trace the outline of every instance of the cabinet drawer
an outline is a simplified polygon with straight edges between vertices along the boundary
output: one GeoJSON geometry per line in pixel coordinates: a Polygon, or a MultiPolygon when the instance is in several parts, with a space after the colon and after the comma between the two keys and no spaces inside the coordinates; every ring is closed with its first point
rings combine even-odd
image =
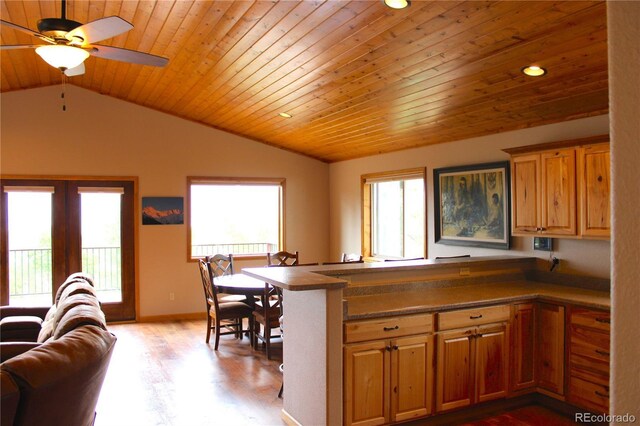
{"type": "Polygon", "coordinates": [[[415,315],[357,321],[346,323],[344,325],[345,343],[357,342],[370,340],[383,339],[411,335],[429,333],[433,332],[433,314],[421,314],[415,315]]]}
{"type": "Polygon", "coordinates": [[[570,379],[570,401],[578,405],[590,409],[597,412],[608,412],[609,404],[609,390],[608,386],[604,386],[577,378],[572,376],[570,379]]]}
{"type": "Polygon", "coordinates": [[[571,356],[575,355],[588,358],[595,361],[596,365],[600,366],[599,371],[605,371],[608,375],[608,368],[610,360],[610,337],[609,333],[592,330],[580,327],[572,327],[571,332],[571,356]],[[606,370],[602,369],[606,366],[606,370]]]}
{"type": "Polygon", "coordinates": [[[591,328],[608,332],[610,331],[610,312],[602,311],[597,311],[582,309],[573,309],[571,316],[571,324],[591,328]]]}
{"type": "Polygon", "coordinates": [[[510,305],[496,306],[462,310],[440,313],[438,315],[438,330],[446,330],[504,321],[508,321],[510,317],[510,305]]]}

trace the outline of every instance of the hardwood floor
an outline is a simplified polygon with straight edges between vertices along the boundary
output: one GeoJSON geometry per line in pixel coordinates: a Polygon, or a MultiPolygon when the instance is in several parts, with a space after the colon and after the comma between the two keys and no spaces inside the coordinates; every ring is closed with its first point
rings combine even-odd
{"type": "MultiPolygon", "coordinates": [[[[243,425],[278,426],[285,425],[280,416],[283,401],[277,397],[282,377],[278,369],[282,355],[282,344],[273,344],[273,360],[267,360],[264,349],[255,350],[250,347],[249,339],[238,340],[231,336],[221,336],[219,351],[213,351],[213,336],[209,345],[205,343],[205,320],[109,325],[110,329],[118,339],[97,407],[96,426],[145,426],[150,425],[179,426],[220,425],[230,426],[243,425]]],[[[469,426],[567,426],[576,424],[572,420],[549,409],[536,405],[530,405],[466,422],[442,423],[469,426]]],[[[410,425],[420,425],[421,421],[413,421],[410,425]]],[[[436,418],[425,419],[432,424],[436,418]]]]}
{"type": "Polygon", "coordinates": [[[97,407],[96,426],[130,426],[162,425],[179,426],[218,425],[285,425],[280,416],[283,401],[277,397],[282,376],[278,369],[282,355],[281,344],[274,344],[273,360],[267,360],[264,350],[253,350],[247,337],[239,341],[232,336],[221,336],[218,352],[213,350],[213,335],[209,345],[205,343],[206,321],[169,322],[110,325],[109,329],[118,338],[97,407]]]}

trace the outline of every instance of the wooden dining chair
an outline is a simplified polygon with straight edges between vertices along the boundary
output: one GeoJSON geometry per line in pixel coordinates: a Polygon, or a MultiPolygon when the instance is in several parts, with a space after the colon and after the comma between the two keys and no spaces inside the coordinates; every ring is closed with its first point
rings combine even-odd
{"type": "Polygon", "coordinates": [[[295,266],[299,264],[299,252],[292,253],[285,251],[280,251],[276,253],[267,253],[267,266],[295,266]]]}
{"type": "Polygon", "coordinates": [[[201,259],[198,262],[205,297],[207,313],[207,326],[206,343],[209,343],[211,330],[215,330],[215,337],[214,350],[218,349],[220,335],[234,334],[242,338],[243,327],[242,320],[247,317],[249,324],[249,334],[252,343],[253,341],[253,309],[246,303],[234,301],[224,302],[218,300],[218,296],[213,281],[213,276],[208,262],[201,259]],[[222,331],[222,328],[228,329],[230,331],[222,331]]]}
{"type": "MultiPolygon", "coordinates": [[[[212,274],[214,288],[215,286],[215,278],[220,276],[231,275],[235,274],[234,267],[234,260],[232,254],[225,255],[221,254],[214,255],[205,257],[206,261],[212,274]]],[[[219,302],[243,302],[253,306],[254,303],[249,301],[246,296],[234,294],[226,294],[216,291],[217,298],[219,302]]],[[[241,317],[238,321],[242,321],[241,317]]]]}
{"type": "Polygon", "coordinates": [[[281,294],[278,293],[274,287],[265,282],[265,289],[260,301],[256,303],[256,306],[253,312],[254,324],[254,347],[257,347],[258,341],[262,341],[265,345],[267,358],[271,360],[271,341],[274,339],[281,339],[282,334],[272,334],[272,329],[280,328],[280,321],[282,301],[281,294]]]}

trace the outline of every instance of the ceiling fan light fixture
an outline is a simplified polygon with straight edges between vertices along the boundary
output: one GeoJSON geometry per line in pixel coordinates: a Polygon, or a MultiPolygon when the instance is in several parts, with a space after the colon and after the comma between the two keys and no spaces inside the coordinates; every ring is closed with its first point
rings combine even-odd
{"type": "Polygon", "coordinates": [[[532,65],[524,67],[520,70],[526,75],[532,77],[539,77],[544,75],[548,72],[547,71],[546,69],[535,65],[532,65]]]}
{"type": "Polygon", "coordinates": [[[35,49],[36,53],[46,62],[53,67],[63,70],[75,68],[84,62],[90,55],[87,51],[80,48],[61,44],[55,45],[47,45],[41,46],[35,49]]]}
{"type": "Polygon", "coordinates": [[[383,0],[383,3],[387,6],[393,9],[403,9],[409,6],[410,6],[411,2],[410,0],[383,0]]]}

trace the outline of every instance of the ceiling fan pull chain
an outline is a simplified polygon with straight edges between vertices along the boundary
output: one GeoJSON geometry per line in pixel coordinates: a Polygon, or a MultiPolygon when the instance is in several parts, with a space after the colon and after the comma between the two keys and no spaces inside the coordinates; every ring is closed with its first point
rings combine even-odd
{"type": "Polygon", "coordinates": [[[63,72],[62,75],[62,91],[61,95],[62,103],[62,111],[66,111],[66,101],[65,97],[66,83],[66,76],[63,72]]]}

